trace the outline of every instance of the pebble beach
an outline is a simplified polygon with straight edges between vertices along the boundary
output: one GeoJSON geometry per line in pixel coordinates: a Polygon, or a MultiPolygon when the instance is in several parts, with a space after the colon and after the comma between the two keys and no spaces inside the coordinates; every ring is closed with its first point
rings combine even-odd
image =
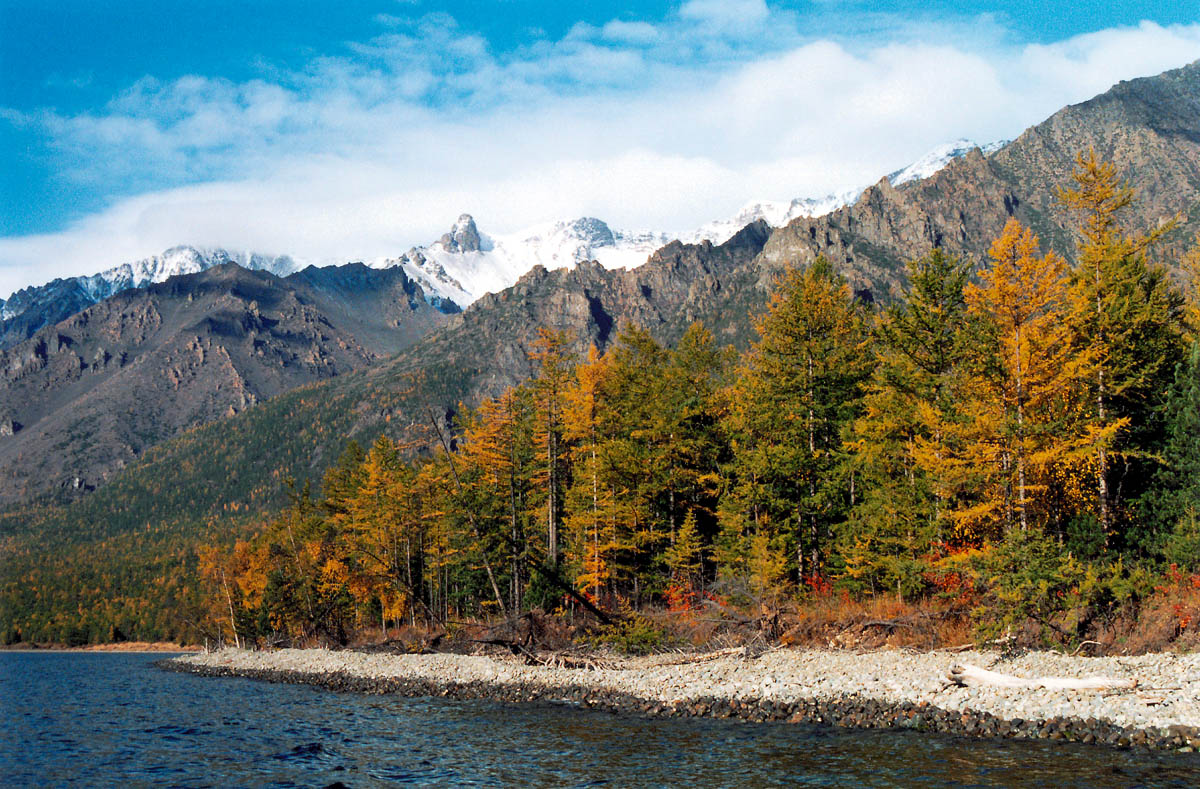
{"type": "Polygon", "coordinates": [[[1166,654],[1092,658],[1040,652],[1011,657],[989,652],[836,651],[780,648],[760,654],[728,651],[709,655],[674,654],[604,660],[589,669],[530,665],[513,656],[437,654],[397,655],[311,649],[260,651],[226,649],[179,657],[159,664],[166,669],[210,676],[239,676],[277,682],[311,684],[339,691],[572,704],[643,716],[705,716],[871,728],[896,727],[983,737],[1069,740],[1123,747],[1147,747],[1191,752],[1200,750],[1200,654],[1166,654]],[[1101,677],[1138,680],[1135,688],[1088,690],[1052,690],[1044,688],[959,687],[946,680],[951,668],[962,663],[1020,677],[1101,677]]]}

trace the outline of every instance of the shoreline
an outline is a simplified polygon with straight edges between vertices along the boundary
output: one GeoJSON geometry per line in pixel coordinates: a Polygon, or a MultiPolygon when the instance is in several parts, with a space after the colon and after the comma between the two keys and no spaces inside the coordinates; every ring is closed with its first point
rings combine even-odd
{"type": "Polygon", "coordinates": [[[202,647],[195,645],[181,645],[168,642],[117,642],[111,643],[79,646],[24,644],[17,644],[0,647],[1,651],[16,653],[179,653],[194,654],[202,651],[202,647]]]}
{"type": "Polygon", "coordinates": [[[1193,752],[1200,749],[1200,655],[1150,655],[1133,658],[1076,658],[1050,653],[1033,653],[1009,660],[994,653],[910,653],[891,651],[860,653],[817,650],[777,650],[758,655],[671,655],[611,660],[598,669],[531,667],[514,658],[442,654],[385,655],[315,649],[262,652],[228,649],[161,660],[156,665],[167,670],[213,677],[239,677],[278,683],[313,685],[335,691],[523,703],[538,702],[561,703],[644,717],[708,717],[821,724],[858,728],[902,728],[983,738],[1044,739],[1193,752]],[[1051,674],[1080,677],[1102,674],[1140,679],[1138,688],[1113,692],[1016,688],[946,687],[942,679],[953,665],[966,662],[1029,677],[1051,674]]]}

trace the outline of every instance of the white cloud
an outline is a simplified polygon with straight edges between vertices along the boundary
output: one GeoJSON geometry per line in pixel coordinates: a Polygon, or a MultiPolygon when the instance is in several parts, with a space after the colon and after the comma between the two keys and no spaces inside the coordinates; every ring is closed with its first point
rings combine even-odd
{"type": "Polygon", "coordinates": [[[770,13],[764,0],[689,0],[680,7],[679,14],[681,18],[698,22],[718,30],[744,29],[757,27],[768,19],[770,13]]]}
{"type": "Polygon", "coordinates": [[[645,22],[627,22],[619,20],[611,20],[602,27],[601,32],[603,38],[612,41],[635,44],[649,44],[659,39],[659,31],[655,26],[645,22]]]}
{"type": "Polygon", "coordinates": [[[542,40],[503,56],[446,16],[389,20],[388,32],[340,57],[320,57],[299,73],[274,73],[242,83],[196,75],[167,83],[142,79],[97,111],[73,116],[0,112],[0,119],[39,126],[56,147],[66,172],[81,184],[151,184],[151,188],[57,233],[0,239],[0,294],[56,276],[92,272],[181,243],[218,245],[321,259],[347,259],[397,253],[435,238],[464,210],[474,214],[483,229],[502,233],[550,219],[596,214],[618,227],[684,231],[735,211],[748,200],[817,196],[869,183],[947,140],[965,136],[982,142],[1012,136],[1065,104],[1086,99],[1119,80],[1152,74],[1200,58],[1200,25],[1165,28],[1150,23],[1086,35],[1050,45],[1012,46],[1002,34],[960,42],[913,28],[863,41],[805,41],[794,18],[749,1],[735,31],[722,30],[724,4],[695,0],[662,23],[614,21],[600,27],[579,25],[560,40],[542,40]],[[747,42],[739,33],[751,22],[764,32],[747,42]]]}

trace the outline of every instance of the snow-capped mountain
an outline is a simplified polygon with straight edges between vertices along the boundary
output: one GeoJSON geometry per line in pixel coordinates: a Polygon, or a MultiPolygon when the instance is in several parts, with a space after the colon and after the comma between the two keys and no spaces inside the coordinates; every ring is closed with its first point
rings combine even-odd
{"type": "Polygon", "coordinates": [[[233,252],[218,248],[200,248],[183,245],[166,250],[161,254],[115,267],[95,275],[76,278],[87,293],[98,301],[120,291],[165,281],[172,276],[196,273],[231,262],[250,270],[263,270],[282,276],[296,271],[296,265],[290,256],[268,256],[250,252],[233,252]]]}
{"type": "Polygon", "coordinates": [[[935,148],[908,166],[892,173],[887,177],[894,187],[913,181],[928,178],[943,168],[954,159],[967,154],[976,147],[980,147],[983,154],[987,155],[998,150],[1008,143],[1007,139],[980,146],[968,139],[958,139],[935,148]]]}
{"type": "Polygon", "coordinates": [[[716,244],[722,244],[747,225],[761,219],[773,227],[781,227],[800,217],[815,217],[822,216],[855,201],[864,189],[860,188],[837,194],[833,194],[820,198],[798,198],[789,202],[775,201],[758,201],[747,204],[735,215],[729,219],[715,220],[680,238],[687,243],[698,243],[706,240],[716,244]]]}
{"type": "MultiPolygon", "coordinates": [[[[775,201],[758,201],[749,203],[731,218],[713,221],[680,238],[684,241],[693,244],[707,239],[715,244],[723,243],[748,224],[761,219],[773,227],[781,227],[800,217],[819,217],[855,202],[865,189],[865,186],[818,198],[798,198],[789,202],[775,201]]],[[[936,147],[910,165],[887,176],[893,187],[929,177],[943,168],[951,161],[970,152],[978,145],[968,139],[960,139],[936,147]]],[[[982,153],[989,154],[1003,147],[1009,141],[998,141],[981,147],[982,153]]]]}
{"type": "MultiPolygon", "coordinates": [[[[507,234],[481,233],[471,215],[462,214],[449,232],[429,245],[414,247],[401,255],[364,261],[373,268],[403,267],[407,275],[422,286],[428,300],[436,306],[447,299],[464,308],[486,293],[506,289],[537,264],[550,269],[573,266],[580,261],[596,260],[607,268],[625,268],[640,265],[656,250],[676,238],[687,243],[723,243],[745,226],[760,219],[777,228],[799,217],[818,217],[854,202],[866,186],[819,198],[751,202],[732,217],[710,222],[690,232],[674,234],[656,231],[633,232],[614,229],[598,218],[587,217],[544,224],[507,234]]],[[[0,320],[10,324],[24,314],[21,327],[0,326],[0,347],[120,291],[159,282],[175,275],[196,273],[229,262],[283,276],[297,272],[304,264],[291,257],[184,246],[131,263],[123,264],[94,275],[57,280],[45,286],[25,288],[0,304],[0,320]]],[[[895,186],[928,177],[977,146],[972,141],[961,139],[939,146],[912,164],[887,176],[895,186]]],[[[1005,141],[982,147],[985,154],[1001,148],[1005,141]]]]}
{"type": "Polygon", "coordinates": [[[244,268],[265,270],[282,276],[298,268],[292,258],[285,256],[269,256],[245,252],[232,252],[222,249],[179,246],[167,250],[161,254],[117,266],[94,275],[56,279],[44,285],[23,288],[0,302],[0,350],[22,341],[44,326],[53,325],[119,292],[164,281],[175,275],[197,273],[225,263],[235,263],[244,268]]]}
{"type": "Polygon", "coordinates": [[[232,252],[217,248],[200,248],[182,245],[167,250],[160,254],[129,263],[125,263],[93,275],[56,280],[44,286],[26,288],[16,292],[6,301],[0,299],[0,321],[13,318],[34,306],[40,301],[41,292],[52,286],[59,290],[65,287],[77,287],[86,299],[94,303],[131,288],[138,288],[165,281],[175,275],[197,273],[219,265],[232,262],[251,270],[264,270],[283,276],[297,269],[294,261],[289,256],[269,256],[247,252],[232,252]]]}
{"type": "Polygon", "coordinates": [[[415,247],[399,257],[371,260],[366,264],[378,268],[400,266],[430,294],[466,306],[487,292],[496,292],[512,285],[537,264],[549,269],[573,266],[580,261],[596,260],[608,268],[622,268],[639,265],[654,251],[672,240],[666,233],[615,231],[599,219],[588,217],[536,226],[517,233],[502,235],[481,234],[470,214],[461,215],[451,231],[429,246],[415,247]]]}

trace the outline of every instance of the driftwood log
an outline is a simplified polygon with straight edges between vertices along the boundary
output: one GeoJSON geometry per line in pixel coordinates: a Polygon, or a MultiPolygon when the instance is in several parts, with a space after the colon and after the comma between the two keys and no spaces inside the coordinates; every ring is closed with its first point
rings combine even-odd
{"type": "Polygon", "coordinates": [[[992,671],[968,664],[952,666],[947,678],[952,685],[974,687],[996,687],[1059,690],[1077,689],[1082,690],[1099,690],[1132,689],[1137,687],[1139,680],[1122,678],[1104,677],[1073,678],[1069,677],[1043,677],[1025,678],[992,671]]]}

